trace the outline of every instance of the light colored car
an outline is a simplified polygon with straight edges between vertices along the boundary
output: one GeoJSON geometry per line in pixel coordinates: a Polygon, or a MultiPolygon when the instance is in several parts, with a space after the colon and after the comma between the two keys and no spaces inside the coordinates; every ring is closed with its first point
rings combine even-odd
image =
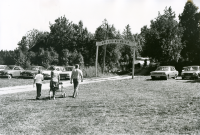
{"type": "Polygon", "coordinates": [[[10,68],[6,65],[0,65],[0,71],[5,70],[10,68]]]}
{"type": "Polygon", "coordinates": [[[72,66],[66,66],[65,69],[65,71],[61,72],[60,75],[60,79],[70,79],[71,78],[72,70],[76,67],[72,66]]]}
{"type": "Polygon", "coordinates": [[[43,66],[31,66],[29,69],[25,70],[21,73],[21,76],[24,78],[33,78],[38,72],[38,70],[41,70],[42,72],[46,70],[43,66]]]}
{"type": "Polygon", "coordinates": [[[21,76],[21,72],[25,71],[24,70],[21,66],[12,65],[8,65],[9,68],[8,68],[4,70],[0,71],[0,77],[8,77],[6,78],[11,79],[13,77],[20,77],[21,76]]]}
{"type": "Polygon", "coordinates": [[[149,58],[141,57],[137,57],[135,61],[134,62],[135,65],[138,65],[143,66],[145,62],[145,59],[147,63],[145,64],[149,65],[150,63],[150,59],[149,58]]]}
{"type": "Polygon", "coordinates": [[[185,71],[188,67],[186,66],[182,68],[184,69],[181,71],[185,71]]]}
{"type": "MultiPolygon", "coordinates": [[[[53,66],[49,66],[51,67],[47,68],[47,70],[42,72],[42,73],[44,77],[44,79],[50,79],[51,77],[51,71],[53,70],[53,66]]],[[[61,72],[65,71],[65,68],[62,66],[54,66],[57,73],[58,71],[59,75],[61,72]]]]}
{"type": "Polygon", "coordinates": [[[183,80],[184,79],[198,79],[200,74],[200,66],[186,66],[188,67],[184,69],[181,74],[183,80]]]}
{"type": "Polygon", "coordinates": [[[178,71],[176,70],[174,66],[162,66],[158,67],[155,71],[153,71],[149,74],[151,74],[152,81],[153,80],[157,78],[164,79],[168,80],[166,79],[172,78],[176,79],[178,75],[178,71]]]}

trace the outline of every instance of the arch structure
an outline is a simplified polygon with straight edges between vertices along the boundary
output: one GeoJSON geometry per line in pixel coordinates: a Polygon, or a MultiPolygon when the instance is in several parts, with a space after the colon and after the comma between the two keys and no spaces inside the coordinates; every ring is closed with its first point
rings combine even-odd
{"type": "Polygon", "coordinates": [[[96,42],[96,47],[97,45],[96,52],[96,60],[95,64],[96,72],[96,78],[97,76],[97,71],[98,57],[98,50],[99,46],[101,46],[111,44],[122,44],[127,45],[133,47],[134,47],[133,56],[132,72],[132,80],[134,77],[134,68],[135,54],[136,44],[137,43],[126,40],[122,39],[108,39],[110,40],[99,41],[101,42],[96,42]]]}

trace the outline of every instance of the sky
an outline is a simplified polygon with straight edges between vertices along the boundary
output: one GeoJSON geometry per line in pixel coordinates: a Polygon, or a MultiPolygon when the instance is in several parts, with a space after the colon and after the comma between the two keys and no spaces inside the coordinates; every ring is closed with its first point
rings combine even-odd
{"type": "MultiPolygon", "coordinates": [[[[176,15],[176,19],[178,22],[178,15],[182,13],[187,0],[0,0],[0,50],[13,50],[18,47],[18,43],[27,32],[31,30],[36,29],[40,31],[50,31],[49,24],[55,23],[55,19],[65,15],[66,18],[76,24],[82,19],[83,26],[87,28],[89,32],[94,33],[97,28],[101,25],[104,19],[107,19],[109,25],[114,25],[117,30],[119,30],[121,34],[125,28],[128,24],[130,25],[132,34],[140,33],[141,28],[146,25],[149,26],[151,21],[157,17],[159,12],[163,14],[164,9],[171,6],[176,15]]],[[[193,0],[194,4],[200,8],[200,0],[193,0]]]]}

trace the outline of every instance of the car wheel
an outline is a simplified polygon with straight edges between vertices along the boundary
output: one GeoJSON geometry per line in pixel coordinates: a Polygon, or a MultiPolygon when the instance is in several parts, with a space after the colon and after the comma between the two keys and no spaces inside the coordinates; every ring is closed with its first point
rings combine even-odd
{"type": "Polygon", "coordinates": [[[165,80],[168,80],[169,79],[169,75],[168,74],[165,78],[165,80]]]}
{"type": "Polygon", "coordinates": [[[11,79],[12,77],[12,75],[8,75],[8,79],[11,79]]]}
{"type": "Polygon", "coordinates": [[[176,76],[175,74],[174,79],[177,79],[177,75],[176,76]]]}
{"type": "Polygon", "coordinates": [[[150,79],[155,80],[155,77],[153,76],[150,77],[152,78],[150,79]]]}
{"type": "Polygon", "coordinates": [[[63,93],[63,98],[67,97],[66,96],[66,93],[63,93]]]}

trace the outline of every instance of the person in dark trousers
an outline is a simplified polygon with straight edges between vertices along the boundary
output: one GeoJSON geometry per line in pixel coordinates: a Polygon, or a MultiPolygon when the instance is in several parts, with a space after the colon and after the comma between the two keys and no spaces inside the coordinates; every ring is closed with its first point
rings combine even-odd
{"type": "Polygon", "coordinates": [[[34,77],[33,87],[34,87],[36,83],[37,96],[36,97],[37,101],[39,99],[41,95],[42,83],[42,82],[44,79],[43,75],[42,75],[40,70],[38,70],[38,74],[34,77]]]}
{"type": "Polygon", "coordinates": [[[74,68],[71,75],[70,83],[72,84],[73,81],[74,86],[74,90],[73,97],[75,98],[78,94],[78,90],[80,79],[82,83],[83,81],[83,74],[81,70],[80,71],[79,66],[77,63],[75,66],[75,70],[74,68]]]}
{"type": "MultiPolygon", "coordinates": [[[[53,98],[55,101],[55,92],[59,87],[60,76],[58,72],[56,70],[54,66],[53,69],[51,72],[50,88],[50,93],[52,90],[53,94],[53,98]]],[[[50,97],[51,99],[51,94],[50,97]]]]}

